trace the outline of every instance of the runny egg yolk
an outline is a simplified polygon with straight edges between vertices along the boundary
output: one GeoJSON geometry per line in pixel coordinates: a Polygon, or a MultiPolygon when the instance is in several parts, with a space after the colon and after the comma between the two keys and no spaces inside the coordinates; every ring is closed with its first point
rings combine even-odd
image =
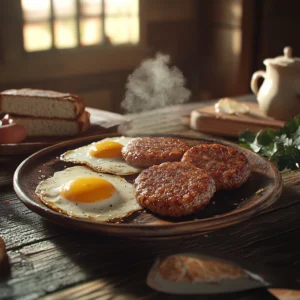
{"type": "Polygon", "coordinates": [[[82,178],[78,178],[64,185],[63,185],[62,189],[60,193],[62,196],[70,201],[84,203],[89,203],[102,201],[107,199],[111,197],[117,191],[112,184],[106,180],[96,177],[84,177],[82,178]]]}
{"type": "Polygon", "coordinates": [[[112,141],[101,141],[103,142],[99,142],[94,145],[93,146],[90,151],[90,155],[99,158],[111,158],[120,157],[122,156],[121,151],[123,147],[123,145],[119,143],[112,141]]]}

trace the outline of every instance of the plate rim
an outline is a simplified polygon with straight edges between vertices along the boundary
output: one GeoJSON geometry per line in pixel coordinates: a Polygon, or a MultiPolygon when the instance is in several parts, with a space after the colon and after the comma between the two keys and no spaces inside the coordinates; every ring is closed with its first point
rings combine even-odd
{"type": "Polygon", "coordinates": [[[227,227],[234,224],[242,222],[253,216],[258,214],[276,202],[281,195],[283,187],[281,174],[274,164],[263,157],[249,150],[231,142],[216,138],[206,137],[194,137],[177,134],[152,134],[126,135],[130,137],[143,136],[165,136],[181,138],[192,140],[214,142],[233,147],[256,156],[270,166],[274,174],[274,189],[267,194],[262,196],[264,199],[258,206],[254,205],[250,207],[246,207],[208,218],[194,220],[182,221],[173,223],[159,224],[145,224],[111,223],[78,218],[72,217],[55,211],[44,204],[40,204],[33,200],[22,189],[19,184],[20,174],[27,165],[30,164],[32,159],[36,159],[42,156],[64,147],[79,143],[91,142],[108,137],[123,136],[118,133],[104,133],[98,135],[83,137],[51,145],[32,154],[21,162],[14,173],[13,180],[13,187],[18,197],[25,206],[42,217],[61,226],[81,230],[86,230],[79,225],[90,225],[97,228],[88,229],[88,231],[106,233],[105,229],[109,229],[113,228],[120,231],[119,234],[115,233],[109,233],[109,235],[114,235],[126,237],[127,236],[135,237],[136,236],[121,230],[135,230],[138,237],[140,237],[140,230],[146,234],[145,237],[159,237],[170,236],[176,228],[181,227],[181,233],[175,235],[178,237],[190,232],[190,230],[184,230],[192,224],[201,224],[203,228],[201,230],[197,229],[199,234],[221,228],[227,227]],[[158,231],[163,229],[171,232],[163,234],[148,231],[158,231]]]}

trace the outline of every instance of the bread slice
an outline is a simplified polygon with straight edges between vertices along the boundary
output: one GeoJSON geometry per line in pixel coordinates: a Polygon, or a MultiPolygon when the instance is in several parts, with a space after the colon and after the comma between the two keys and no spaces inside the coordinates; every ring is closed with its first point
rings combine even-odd
{"type": "Polygon", "coordinates": [[[37,117],[58,118],[75,120],[81,115],[85,108],[84,100],[80,96],[72,94],[56,92],[57,91],[32,89],[25,88],[23,89],[13,89],[4,91],[0,93],[0,112],[11,114],[37,117]]]}
{"type": "Polygon", "coordinates": [[[74,136],[82,133],[87,130],[90,125],[90,114],[85,111],[75,120],[69,120],[53,118],[33,117],[13,115],[9,115],[9,118],[13,120],[17,124],[24,126],[26,130],[27,136],[57,136],[55,137],[64,136],[74,136]]]}

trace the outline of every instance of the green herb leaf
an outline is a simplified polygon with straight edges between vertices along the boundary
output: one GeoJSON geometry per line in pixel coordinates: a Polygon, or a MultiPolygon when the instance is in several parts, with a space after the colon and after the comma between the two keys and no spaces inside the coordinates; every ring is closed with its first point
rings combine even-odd
{"type": "Polygon", "coordinates": [[[249,144],[253,142],[254,142],[255,138],[255,134],[253,134],[250,130],[246,130],[246,131],[240,134],[239,140],[240,144],[249,144]]]}
{"type": "Polygon", "coordinates": [[[267,157],[271,161],[276,164],[279,170],[290,169],[294,170],[299,169],[300,165],[300,114],[292,119],[288,120],[283,127],[279,130],[269,129],[263,130],[255,134],[248,130],[242,133],[239,138],[239,144],[243,147],[250,149],[255,152],[261,155],[267,157]]]}
{"type": "Polygon", "coordinates": [[[300,115],[297,116],[287,121],[284,126],[280,132],[282,133],[286,133],[289,136],[294,133],[299,129],[300,123],[300,115]]]}
{"type": "Polygon", "coordinates": [[[274,142],[275,137],[277,137],[279,135],[278,132],[272,129],[267,129],[264,131],[260,131],[257,137],[258,143],[265,146],[269,145],[269,144],[274,142]]]}

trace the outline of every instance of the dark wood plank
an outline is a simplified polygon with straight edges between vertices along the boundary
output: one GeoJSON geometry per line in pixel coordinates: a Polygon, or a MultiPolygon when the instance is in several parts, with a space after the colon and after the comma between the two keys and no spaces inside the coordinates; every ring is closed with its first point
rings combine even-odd
{"type": "Polygon", "coordinates": [[[0,231],[2,236],[6,243],[7,249],[14,249],[29,244],[63,234],[66,230],[58,226],[51,224],[46,224],[40,216],[27,209],[22,202],[18,199],[11,186],[1,187],[0,202],[0,210],[1,214],[0,221],[0,231]]]}
{"type": "MultiPolygon", "coordinates": [[[[204,236],[188,237],[184,239],[166,240],[130,240],[108,237],[82,234],[75,232],[67,231],[42,220],[36,221],[33,213],[27,211],[26,223],[20,224],[15,220],[18,225],[13,229],[14,233],[6,231],[6,237],[18,236],[22,226],[26,228],[21,231],[21,239],[16,238],[11,245],[9,253],[12,271],[12,279],[0,284],[7,297],[14,295],[16,299],[21,299],[24,294],[31,295],[33,299],[74,285],[92,280],[99,279],[103,284],[101,291],[96,292],[100,299],[108,297],[119,296],[126,297],[123,299],[150,297],[161,299],[166,295],[153,293],[145,284],[146,273],[157,255],[189,251],[200,251],[204,253],[215,253],[231,259],[238,257],[252,263],[256,262],[262,266],[299,266],[299,257],[300,247],[295,237],[300,234],[300,213],[299,192],[291,192],[290,188],[300,184],[288,173],[283,199],[285,203],[279,203],[268,212],[242,223],[204,236]],[[13,286],[13,290],[8,289],[8,282],[13,286]],[[29,237],[24,239],[26,232],[29,237]]],[[[15,217],[20,207],[15,200],[13,204],[15,217]]],[[[11,204],[6,204],[5,209],[11,204]]],[[[14,227],[12,223],[9,227],[14,227]]]]}
{"type": "MultiPolygon", "coordinates": [[[[21,249],[9,251],[12,267],[14,293],[15,297],[20,298],[25,294],[41,296],[79,283],[98,278],[103,281],[103,286],[99,292],[98,296],[114,296],[128,294],[128,299],[148,296],[153,294],[145,284],[146,274],[157,254],[167,254],[175,251],[182,252],[186,251],[217,252],[226,254],[232,251],[232,257],[238,256],[254,263],[259,257],[258,264],[273,264],[280,261],[287,265],[298,258],[299,246],[293,236],[300,234],[300,221],[297,222],[299,227],[291,231],[273,230],[273,226],[264,225],[271,223],[279,225],[283,223],[281,218],[265,219],[263,215],[250,222],[246,222],[229,230],[221,230],[206,237],[187,238],[186,240],[160,241],[130,241],[116,238],[85,236],[74,233],[67,236],[58,237],[26,246],[21,249]],[[276,245],[276,255],[270,255],[276,245]],[[263,224],[265,227],[262,232],[261,229],[263,224]],[[250,229],[256,227],[256,232],[250,229]],[[286,250],[294,249],[292,252],[286,250]]],[[[284,218],[286,227],[295,222],[297,211],[291,207],[289,215],[284,218]]],[[[159,300],[164,296],[160,294],[159,300]]]]}

